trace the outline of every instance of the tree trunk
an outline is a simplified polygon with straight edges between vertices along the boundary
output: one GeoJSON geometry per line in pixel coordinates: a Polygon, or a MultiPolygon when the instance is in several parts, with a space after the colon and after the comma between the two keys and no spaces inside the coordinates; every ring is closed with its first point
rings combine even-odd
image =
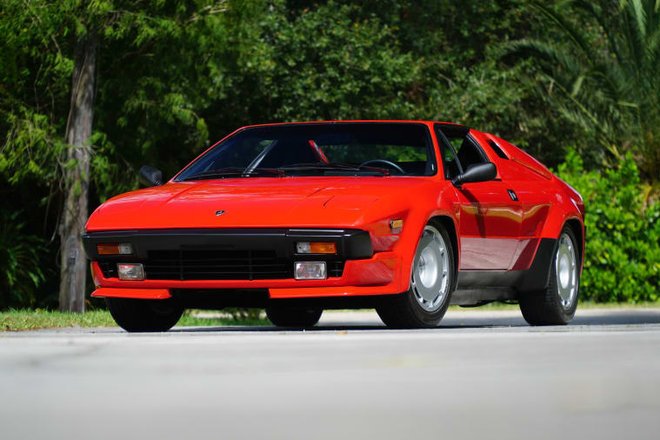
{"type": "Polygon", "coordinates": [[[63,173],[63,178],[65,197],[63,210],[59,228],[61,261],[60,276],[59,305],[61,311],[84,312],[85,304],[87,264],[81,240],[88,213],[88,192],[91,149],[90,140],[92,132],[96,58],[96,35],[90,34],[78,41],[75,55],[70,107],[66,130],[66,141],[68,145],[63,173]]]}

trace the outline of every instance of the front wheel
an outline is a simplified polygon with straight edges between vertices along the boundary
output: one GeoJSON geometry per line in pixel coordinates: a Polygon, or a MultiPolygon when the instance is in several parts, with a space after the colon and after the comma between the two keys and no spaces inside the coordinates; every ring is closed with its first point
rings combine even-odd
{"type": "Polygon", "coordinates": [[[378,305],[376,309],[383,322],[389,327],[400,328],[428,328],[437,326],[445,314],[449,304],[451,294],[455,287],[455,261],[451,241],[445,228],[438,224],[427,224],[418,243],[413,262],[409,290],[403,294],[383,299],[382,304],[378,305]]]}
{"type": "Polygon", "coordinates": [[[172,328],[179,320],[183,312],[183,308],[171,299],[163,300],[152,300],[117,298],[106,298],[106,303],[113,318],[120,327],[129,332],[163,332],[172,328]]]}
{"type": "Polygon", "coordinates": [[[294,308],[270,307],[266,309],[266,314],[268,318],[275,326],[282,327],[290,327],[305,328],[312,327],[318,323],[324,309],[314,308],[294,308]]]}
{"type": "Polygon", "coordinates": [[[524,318],[530,325],[566,325],[574,316],[578,301],[580,266],[580,261],[577,241],[574,233],[569,227],[565,227],[562,231],[558,241],[554,256],[551,262],[549,285],[546,289],[538,291],[521,293],[519,299],[520,308],[524,318]]]}

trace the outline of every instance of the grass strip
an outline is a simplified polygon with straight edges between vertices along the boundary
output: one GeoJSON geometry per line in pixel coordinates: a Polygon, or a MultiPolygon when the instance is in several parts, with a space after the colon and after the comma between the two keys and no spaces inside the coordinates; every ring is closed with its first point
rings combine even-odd
{"type": "Polygon", "coordinates": [[[0,331],[20,331],[53,328],[84,327],[108,327],[116,325],[108,312],[101,310],[89,311],[85,313],[72,313],[44,310],[43,309],[31,310],[21,309],[23,310],[11,310],[0,313],[0,331]]]}
{"type": "MultiPolygon", "coordinates": [[[[95,310],[82,313],[74,313],[44,310],[42,309],[30,310],[23,309],[0,312],[0,332],[7,331],[25,331],[43,329],[72,328],[115,327],[116,325],[109,312],[105,310],[95,310]]],[[[264,318],[236,318],[229,316],[198,317],[194,311],[186,311],[176,326],[216,326],[239,325],[268,325],[268,321],[264,318]]]]}
{"type": "Polygon", "coordinates": [[[177,327],[206,326],[258,326],[271,325],[270,321],[266,319],[263,313],[258,316],[260,317],[249,317],[215,316],[198,316],[196,311],[187,311],[177,324],[177,327]]]}

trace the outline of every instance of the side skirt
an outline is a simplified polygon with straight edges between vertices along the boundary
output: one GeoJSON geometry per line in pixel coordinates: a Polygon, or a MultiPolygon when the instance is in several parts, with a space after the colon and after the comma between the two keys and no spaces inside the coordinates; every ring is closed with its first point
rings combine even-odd
{"type": "Polygon", "coordinates": [[[555,253],[557,243],[557,239],[543,238],[540,242],[534,259],[529,269],[517,271],[460,271],[458,275],[458,282],[457,289],[453,294],[451,303],[458,305],[475,305],[485,302],[503,300],[516,300],[521,293],[541,290],[547,288],[551,271],[552,258],[555,253]]]}

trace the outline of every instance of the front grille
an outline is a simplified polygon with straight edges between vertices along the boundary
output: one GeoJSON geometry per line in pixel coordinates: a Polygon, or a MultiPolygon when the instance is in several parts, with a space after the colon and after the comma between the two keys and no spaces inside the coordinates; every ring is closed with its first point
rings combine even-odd
{"type": "MultiPolygon", "coordinates": [[[[287,258],[279,257],[274,250],[205,250],[155,250],[147,252],[147,259],[136,261],[144,264],[146,279],[157,280],[248,280],[271,279],[288,279],[293,278],[294,261],[287,258]]],[[[345,263],[341,260],[327,261],[328,277],[342,277],[345,263]]],[[[117,278],[117,266],[116,261],[99,261],[100,268],[106,278],[117,278]]]]}
{"type": "Polygon", "coordinates": [[[328,277],[341,277],[343,274],[344,265],[344,261],[329,261],[327,262],[328,268],[328,277]]]}
{"type": "Polygon", "coordinates": [[[148,252],[148,259],[144,262],[146,279],[175,280],[233,280],[276,279],[293,278],[293,267],[287,259],[278,258],[276,252],[271,250],[159,250],[148,252]]]}
{"type": "Polygon", "coordinates": [[[111,261],[99,261],[99,265],[102,272],[105,278],[117,278],[118,276],[117,264],[115,262],[111,261]]]}

